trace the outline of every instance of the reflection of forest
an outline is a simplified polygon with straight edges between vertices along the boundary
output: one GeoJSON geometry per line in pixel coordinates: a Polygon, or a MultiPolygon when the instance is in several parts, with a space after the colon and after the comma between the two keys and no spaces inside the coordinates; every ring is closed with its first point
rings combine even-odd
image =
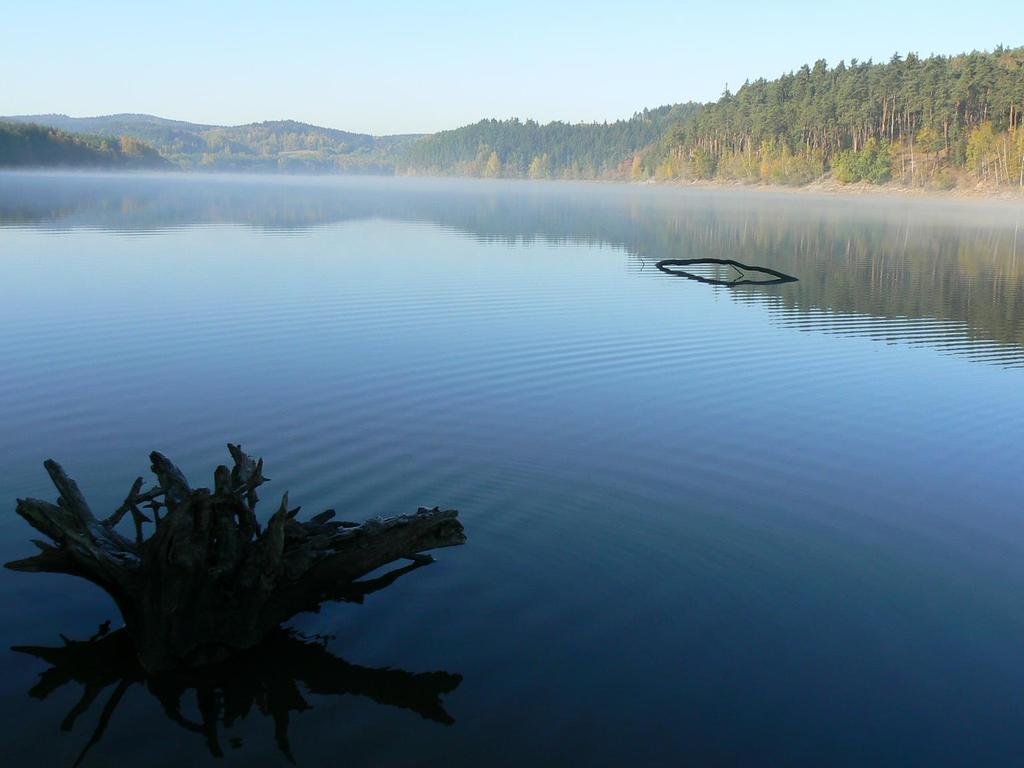
{"type": "MultiPolygon", "coordinates": [[[[764,303],[776,318],[794,327],[870,336],[889,341],[914,342],[1007,364],[1024,362],[1024,227],[1003,227],[943,223],[930,218],[917,220],[911,216],[833,216],[786,218],[757,210],[710,217],[692,211],[679,214],[675,251],[682,258],[722,257],[764,265],[799,277],[799,281],[776,289],[738,288],[744,299],[764,303]]],[[[643,260],[648,247],[645,242],[632,250],[643,260]]]]}
{"type": "Polygon", "coordinates": [[[714,191],[653,190],[619,186],[411,180],[247,180],[224,177],[54,177],[27,175],[9,176],[0,187],[0,224],[41,224],[52,227],[88,226],[118,231],[141,231],[224,222],[274,229],[296,229],[373,217],[430,222],[486,240],[603,243],[624,248],[638,269],[664,258],[726,258],[777,269],[800,279],[785,286],[741,288],[734,296],[766,301],[794,321],[793,313],[806,312],[809,324],[824,313],[833,321],[850,316],[898,320],[928,319],[942,321],[943,333],[932,329],[938,347],[954,331],[968,343],[998,343],[1022,350],[1024,339],[1024,211],[998,203],[963,205],[941,202],[832,199],[714,191]]]}

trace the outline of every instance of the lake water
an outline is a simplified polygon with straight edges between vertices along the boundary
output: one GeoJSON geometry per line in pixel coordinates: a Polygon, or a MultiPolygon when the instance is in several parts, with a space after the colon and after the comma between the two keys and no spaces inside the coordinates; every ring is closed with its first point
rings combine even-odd
{"type": "MultiPolygon", "coordinates": [[[[41,462],[52,455],[79,481],[95,510],[113,510],[158,448],[204,486],[232,440],[267,460],[266,500],[285,490],[310,513],[332,506],[352,519],[414,511],[419,505],[458,507],[469,540],[359,605],[331,605],[295,620],[296,631],[254,676],[172,683],[97,677],[89,660],[67,673],[9,646],[60,646],[60,635],[85,640],[117,612],[101,590],[70,577],[0,572],[0,699],[5,763],[69,767],[103,724],[83,766],[287,765],[286,751],[302,766],[537,765],[1011,765],[1024,753],[1024,206],[581,184],[463,181],[2,174],[0,183],[0,558],[31,555],[33,531],[13,513],[16,496],[54,497],[41,462]],[[770,268],[798,278],[778,285],[714,285],[660,271],[659,260],[711,258],[770,268]],[[426,679],[379,670],[448,673],[426,679]]],[[[689,273],[736,281],[732,268],[693,266],[689,273]]]]}

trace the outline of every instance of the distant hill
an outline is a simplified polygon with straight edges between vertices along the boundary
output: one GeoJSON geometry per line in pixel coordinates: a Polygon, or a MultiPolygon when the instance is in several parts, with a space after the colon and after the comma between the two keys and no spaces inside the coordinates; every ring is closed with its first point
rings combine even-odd
{"type": "Polygon", "coordinates": [[[201,152],[205,146],[198,136],[202,131],[217,127],[139,114],[121,114],[97,117],[71,117],[61,114],[41,114],[18,116],[0,117],[2,121],[39,124],[69,132],[111,137],[128,136],[147,142],[163,153],[201,152]]]}
{"type": "MultiPolygon", "coordinates": [[[[883,184],[940,189],[959,187],[1024,188],[1024,47],[946,56],[894,55],[888,62],[841,61],[830,68],[823,59],[772,80],[757,79],[709,104],[685,103],[644,110],[627,119],[599,124],[490,119],[429,135],[373,136],[289,121],[272,121],[235,126],[206,125],[137,114],[82,118],[53,114],[10,117],[3,120],[91,134],[91,138],[50,140],[53,154],[86,156],[88,146],[126,163],[113,149],[125,136],[153,146],[161,156],[182,169],[334,173],[380,173],[558,179],[705,180],[732,183],[801,185],[825,179],[838,183],[883,184]],[[98,147],[97,136],[108,143],[98,147]]],[[[22,135],[17,145],[18,157],[29,157],[31,142],[22,135]]]]}
{"type": "Polygon", "coordinates": [[[608,123],[577,123],[554,122],[542,125],[532,120],[484,120],[468,126],[431,135],[410,146],[401,169],[408,173],[536,178],[631,178],[634,159],[642,150],[660,141],[669,129],[692,118],[702,107],[692,102],[644,110],[627,119],[608,123]]]}
{"type": "Polygon", "coordinates": [[[690,119],[701,107],[690,103],[645,110],[630,118],[609,123],[540,123],[530,120],[489,120],[432,135],[412,134],[379,137],[286,120],[224,126],[186,122],[142,114],[121,114],[93,117],[72,117],[61,114],[49,114],[0,117],[2,121],[46,126],[61,131],[87,134],[115,141],[127,136],[152,146],[172,165],[187,170],[335,173],[390,173],[548,178],[630,178],[635,157],[661,140],[674,127],[690,119]]]}
{"type": "Polygon", "coordinates": [[[151,169],[170,168],[171,164],[146,143],[131,137],[113,137],[73,134],[59,129],[28,123],[0,122],[0,167],[147,168],[151,169]]]}
{"type": "Polygon", "coordinates": [[[71,117],[60,114],[3,117],[0,120],[43,125],[65,131],[81,132],[106,137],[128,136],[150,144],[165,158],[184,169],[211,170],[320,172],[393,172],[396,154],[422,137],[418,134],[380,137],[321,127],[289,120],[254,123],[236,126],[222,126],[193,123],[140,114],[122,114],[94,117],[71,117]]]}
{"type": "Polygon", "coordinates": [[[672,128],[690,119],[702,105],[689,103],[641,111],[629,119],[606,123],[540,123],[530,120],[489,120],[432,135],[415,134],[377,137],[286,120],[224,126],[194,123],[141,114],[122,114],[94,117],[71,117],[59,114],[0,117],[6,121],[39,124],[62,130],[112,138],[128,136],[152,145],[165,159],[186,170],[257,171],[332,173],[393,173],[551,178],[630,178],[636,156],[662,139],[672,128]]]}

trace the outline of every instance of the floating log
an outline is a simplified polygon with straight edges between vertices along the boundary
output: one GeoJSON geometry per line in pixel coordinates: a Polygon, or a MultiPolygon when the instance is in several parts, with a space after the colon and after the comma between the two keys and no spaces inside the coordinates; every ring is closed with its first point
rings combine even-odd
{"type": "Polygon", "coordinates": [[[17,513],[53,543],[35,540],[37,555],[5,564],[12,570],[71,574],[91,581],[110,594],[121,613],[141,663],[148,672],[197,666],[220,661],[242,650],[255,647],[286,620],[300,612],[317,610],[324,601],[361,601],[365,594],[387,586],[402,574],[433,561],[426,551],[465,543],[465,534],[454,510],[420,508],[415,514],[356,523],[336,520],[332,509],[300,522],[285,493],[278,509],[262,527],[256,518],[257,490],[265,481],[262,459],[253,460],[236,445],[228,444],[234,467],[218,466],[214,474],[214,490],[191,487],[182,471],[160,452],[149,455],[157,486],[143,491],[143,478],[137,478],[124,502],[107,519],[96,518],[77,485],[56,461],[43,463],[60,495],[57,504],[31,498],[17,500],[17,513]],[[357,581],[374,570],[400,559],[412,560],[412,564],[370,582],[357,581]],[[130,513],[135,529],[134,539],[123,536],[116,525],[130,513]],[[156,528],[148,539],[142,534],[145,523],[156,528]]]}
{"type": "Polygon", "coordinates": [[[797,282],[798,278],[767,267],[749,265],[730,259],[708,258],[697,258],[695,259],[665,259],[656,263],[656,268],[666,274],[712,285],[735,287],[747,285],[772,285],[797,282]],[[729,279],[705,276],[695,272],[676,268],[680,267],[709,266],[729,266],[736,272],[736,276],[729,279]],[[763,275],[762,278],[748,277],[748,274],[763,275]]]}

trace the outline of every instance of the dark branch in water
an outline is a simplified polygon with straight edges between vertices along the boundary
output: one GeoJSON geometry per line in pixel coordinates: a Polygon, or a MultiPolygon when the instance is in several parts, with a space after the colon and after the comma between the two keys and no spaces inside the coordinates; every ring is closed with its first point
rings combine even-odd
{"type": "Polygon", "coordinates": [[[102,632],[88,641],[67,640],[60,646],[15,646],[12,650],[38,658],[50,665],[29,693],[41,701],[71,682],[82,686],[83,694],[61,724],[61,730],[70,731],[78,720],[111,685],[114,689],[104,704],[97,726],[75,762],[80,765],[91,747],[100,741],[124,693],[135,683],[143,687],[159,701],[166,716],[177,725],[202,737],[212,755],[222,757],[221,732],[255,711],[273,719],[278,749],[294,763],[288,728],[290,715],[311,708],[302,691],[316,695],[361,695],[380,703],[412,710],[425,719],[448,725],[453,723],[440,698],[458,687],[463,677],[443,671],[415,673],[389,668],[370,668],[353,665],[330,653],[323,642],[304,640],[292,632],[277,629],[260,645],[219,664],[199,668],[150,674],[139,663],[132,638],[124,628],[108,634],[102,632]],[[189,719],[183,711],[182,701],[193,690],[200,720],[189,719]]]}
{"type": "Polygon", "coordinates": [[[765,267],[746,265],[731,259],[704,258],[700,259],[668,259],[657,262],[656,267],[661,271],[669,275],[681,277],[703,283],[731,287],[743,285],[772,285],[799,281],[796,277],[765,267]],[[709,277],[678,269],[672,269],[671,267],[699,266],[700,265],[715,265],[730,266],[738,272],[738,277],[729,280],[709,277]],[[746,278],[748,272],[760,273],[770,277],[761,280],[746,278]]]}
{"type": "Polygon", "coordinates": [[[34,541],[41,553],[6,565],[13,570],[72,574],[92,581],[111,595],[121,612],[144,667],[151,672],[217,662],[260,643],[283,622],[298,612],[316,610],[324,601],[361,601],[365,595],[391,584],[399,576],[433,561],[422,552],[466,542],[456,511],[420,508],[416,514],[356,523],[333,520],[333,509],[300,522],[285,493],[278,509],[262,529],[256,518],[257,488],[265,482],[262,460],[255,461],[235,445],[228,445],[235,467],[218,466],[214,474],[214,489],[192,489],[183,473],[166,457],[156,451],[149,456],[158,485],[143,493],[141,477],[134,482],[123,504],[105,520],[97,520],[75,482],[51,459],[44,464],[60,496],[56,505],[37,499],[18,499],[17,513],[53,542],[34,541]],[[413,564],[368,582],[356,581],[374,570],[402,558],[413,564]],[[136,527],[134,541],[122,536],[114,527],[129,512],[136,527]],[[149,539],[143,536],[142,525],[153,524],[155,529],[149,539]],[[153,510],[152,521],[139,509],[143,503],[153,510]]]}

